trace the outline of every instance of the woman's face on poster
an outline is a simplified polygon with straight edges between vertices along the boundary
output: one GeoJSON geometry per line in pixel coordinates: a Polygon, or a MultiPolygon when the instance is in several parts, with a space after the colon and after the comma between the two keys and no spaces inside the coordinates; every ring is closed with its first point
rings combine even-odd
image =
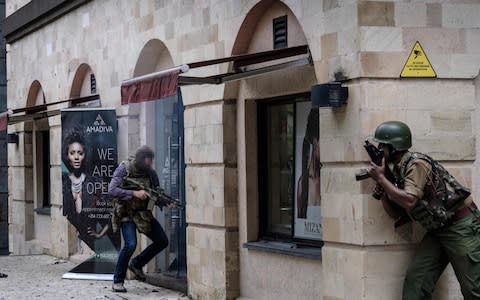
{"type": "Polygon", "coordinates": [[[75,143],[70,144],[68,148],[68,159],[71,166],[75,169],[79,169],[81,168],[84,157],[85,157],[84,146],[77,142],[73,142],[75,143]]]}

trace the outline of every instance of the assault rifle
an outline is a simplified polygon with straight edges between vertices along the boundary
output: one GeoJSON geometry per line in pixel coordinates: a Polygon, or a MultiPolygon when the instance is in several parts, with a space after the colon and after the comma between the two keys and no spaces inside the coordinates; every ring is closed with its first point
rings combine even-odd
{"type": "MultiPolygon", "coordinates": [[[[379,166],[382,164],[383,156],[383,151],[382,151],[372,144],[367,140],[366,139],[364,146],[364,147],[370,158],[372,162],[379,166]]],[[[396,184],[396,180],[394,175],[390,169],[391,168],[385,167],[385,176],[388,180],[394,184],[396,184]]],[[[362,170],[361,172],[356,174],[356,180],[358,181],[366,179],[370,177],[370,176],[366,170],[362,170]]],[[[375,197],[377,199],[381,199],[379,198],[375,197]]]]}
{"type": "MultiPolygon", "coordinates": [[[[372,162],[381,167],[382,161],[384,156],[382,151],[372,144],[366,139],[364,147],[370,158],[372,162]]],[[[390,204],[396,209],[394,210],[400,211],[400,217],[396,220],[395,224],[395,228],[410,222],[411,220],[407,213],[404,209],[394,202],[390,201],[390,204]]],[[[394,175],[389,167],[385,165],[385,178],[396,186],[397,186],[397,181],[394,175]]],[[[377,184],[372,194],[375,199],[380,200],[384,194],[384,190],[381,186],[377,184]]],[[[358,181],[366,179],[370,177],[370,176],[366,170],[363,170],[359,173],[355,174],[356,180],[358,181]]]]}
{"type": "Polygon", "coordinates": [[[129,184],[138,188],[138,189],[145,190],[150,195],[149,202],[147,206],[148,210],[152,210],[155,205],[161,207],[166,206],[171,204],[175,204],[178,209],[184,209],[184,205],[178,200],[166,194],[163,189],[159,188],[157,189],[153,189],[145,186],[139,182],[133,179],[129,178],[124,178],[124,181],[129,184]]]}

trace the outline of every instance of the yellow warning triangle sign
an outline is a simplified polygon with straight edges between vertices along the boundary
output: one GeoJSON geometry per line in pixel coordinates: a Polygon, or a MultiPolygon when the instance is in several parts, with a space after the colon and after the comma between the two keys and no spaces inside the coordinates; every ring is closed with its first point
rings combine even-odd
{"type": "Polygon", "coordinates": [[[400,77],[404,78],[408,77],[433,78],[438,77],[432,66],[426,54],[418,41],[417,41],[414,46],[406,62],[400,75],[400,77]]]}

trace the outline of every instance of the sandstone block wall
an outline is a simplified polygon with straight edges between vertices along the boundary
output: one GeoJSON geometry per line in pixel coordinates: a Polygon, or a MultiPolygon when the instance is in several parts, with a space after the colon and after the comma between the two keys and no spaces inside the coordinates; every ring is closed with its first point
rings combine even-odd
{"type": "MultiPolygon", "coordinates": [[[[466,20],[472,11],[477,11],[480,6],[471,2],[453,3],[448,2],[434,3],[419,2],[409,3],[382,1],[363,1],[358,3],[358,39],[360,71],[356,79],[349,83],[350,92],[349,103],[345,108],[320,111],[321,160],[325,163],[322,172],[322,186],[324,238],[328,243],[324,248],[324,278],[334,278],[329,286],[325,281],[324,299],[358,299],[358,295],[362,295],[362,299],[388,299],[400,297],[404,273],[414,249],[411,243],[420,240],[424,232],[417,226],[408,225],[395,231],[392,220],[384,213],[380,203],[373,201],[369,194],[372,187],[368,182],[355,183],[353,176],[354,171],[365,166],[368,159],[361,145],[364,139],[371,138],[378,123],[389,120],[401,120],[410,125],[413,133],[413,150],[427,153],[440,160],[464,183],[478,190],[478,182],[475,171],[477,148],[476,120],[478,115],[476,84],[471,79],[477,76],[480,69],[478,51],[469,46],[474,43],[479,32],[475,20],[466,20]],[[399,79],[399,74],[416,40],[420,42],[438,75],[438,79],[399,79]],[[362,285],[353,287],[358,293],[351,293],[352,282],[347,271],[342,271],[341,263],[360,260],[364,267],[360,273],[365,276],[362,285]],[[338,261],[332,265],[327,264],[327,260],[338,261]]],[[[459,298],[458,284],[449,270],[441,279],[437,287],[436,299],[459,298]]]]}
{"type": "MultiPolygon", "coordinates": [[[[187,166],[188,275],[190,292],[194,298],[233,298],[240,295],[256,299],[302,295],[309,299],[393,299],[400,295],[403,274],[413,251],[412,242],[421,239],[421,230],[410,227],[396,233],[380,205],[369,197],[371,183],[354,181],[353,174],[367,162],[362,146],[363,140],[370,137],[378,123],[390,119],[399,119],[411,125],[414,135],[414,149],[426,152],[443,161],[463,180],[477,191],[480,186],[476,161],[480,84],[473,80],[480,71],[480,5],[474,1],[418,1],[414,2],[338,0],[308,1],[286,0],[281,2],[298,21],[312,55],[313,66],[268,75],[234,84],[193,86],[182,88],[185,107],[185,159],[187,166]],[[255,131],[254,100],[309,91],[312,84],[326,82],[336,77],[347,78],[350,94],[348,106],[338,109],[322,109],[320,113],[322,177],[322,208],[325,245],[321,262],[256,252],[241,248],[243,243],[255,239],[258,232],[258,216],[255,180],[255,131]],[[399,79],[399,74],[416,40],[421,43],[438,75],[438,79],[399,79]],[[277,278],[268,277],[268,271],[277,272],[277,278]]],[[[75,73],[82,63],[88,64],[95,75],[103,107],[116,107],[119,117],[119,159],[124,158],[148,137],[140,114],[120,106],[120,87],[122,80],[133,77],[140,53],[146,43],[154,38],[163,41],[175,64],[229,56],[240,49],[260,51],[266,42],[239,46],[246,38],[243,23],[257,4],[268,6],[281,1],[260,0],[190,1],[98,1],[92,1],[10,45],[8,49],[8,107],[14,108],[24,107],[33,80],[40,82],[48,102],[69,98],[75,73]]],[[[28,243],[32,228],[28,225],[32,215],[32,189],[13,188],[10,192],[10,246],[14,253],[27,253],[35,250],[28,243]]],[[[61,212],[60,171],[60,151],[52,151],[52,241],[49,252],[57,256],[66,257],[78,250],[61,212]]],[[[32,173],[31,133],[20,125],[9,127],[9,132],[19,132],[20,145],[9,145],[9,186],[33,186],[24,180],[32,173]]],[[[458,288],[450,270],[442,279],[436,291],[454,299],[458,296],[458,288]]],[[[190,71],[190,76],[205,76],[227,72],[229,64],[190,71]]],[[[60,146],[59,119],[49,118],[52,149],[60,146]]],[[[8,15],[29,1],[7,0],[8,15]]]]}

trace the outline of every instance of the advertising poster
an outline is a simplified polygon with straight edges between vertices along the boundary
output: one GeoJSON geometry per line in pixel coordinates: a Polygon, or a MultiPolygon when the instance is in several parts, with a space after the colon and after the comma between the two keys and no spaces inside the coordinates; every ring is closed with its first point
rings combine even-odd
{"type": "Polygon", "coordinates": [[[322,240],[321,207],[320,182],[320,171],[321,165],[320,160],[319,137],[319,110],[311,107],[311,102],[296,102],[295,147],[295,207],[294,236],[297,238],[313,240],[322,240]]]}
{"type": "Polygon", "coordinates": [[[85,243],[90,249],[94,251],[97,257],[104,256],[116,257],[120,248],[121,240],[119,232],[113,233],[110,221],[110,214],[112,210],[112,201],[108,194],[108,186],[117,165],[117,123],[115,109],[96,109],[70,109],[62,110],[62,180],[63,202],[63,214],[76,229],[79,239],[85,243]]]}

